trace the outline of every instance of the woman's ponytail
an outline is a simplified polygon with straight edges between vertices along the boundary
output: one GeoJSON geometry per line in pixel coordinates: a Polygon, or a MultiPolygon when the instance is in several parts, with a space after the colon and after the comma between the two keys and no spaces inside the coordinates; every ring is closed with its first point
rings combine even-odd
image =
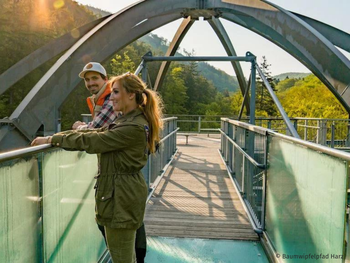
{"type": "Polygon", "coordinates": [[[156,145],[160,140],[160,132],[163,127],[163,122],[162,120],[163,116],[162,112],[163,108],[163,104],[161,99],[158,94],[154,91],[149,89],[144,89],[143,92],[145,94],[146,98],[145,102],[142,106],[143,111],[150,126],[150,130],[148,143],[149,149],[151,153],[154,153],[156,149],[156,145]]]}

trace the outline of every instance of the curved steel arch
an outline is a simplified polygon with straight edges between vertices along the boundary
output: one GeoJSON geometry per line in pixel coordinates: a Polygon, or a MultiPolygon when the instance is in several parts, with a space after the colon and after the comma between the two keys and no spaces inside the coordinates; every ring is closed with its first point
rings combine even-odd
{"type": "Polygon", "coordinates": [[[340,48],[344,49],[345,51],[350,52],[350,35],[347,33],[343,31],[331,26],[324,23],[308,17],[292,12],[292,14],[293,14],[304,21],[315,29],[328,39],[329,41],[340,48]]]}
{"type": "MultiPolygon", "coordinates": [[[[179,47],[181,42],[195,21],[189,16],[183,20],[173,38],[166,53],[165,52],[165,56],[174,56],[176,52],[179,47]]],[[[170,61],[165,61],[163,62],[162,62],[157,76],[155,82],[154,86],[154,90],[158,90],[162,85],[166,74],[170,65],[170,61]]]]}
{"type": "MultiPolygon", "coordinates": [[[[128,44],[156,28],[182,17],[195,17],[202,16],[209,20],[212,16],[219,16],[245,27],[270,40],[291,54],[318,76],[335,95],[349,112],[350,92],[347,91],[347,87],[350,82],[350,61],[335,48],[333,44],[308,24],[301,19],[289,12],[265,1],[253,0],[225,0],[225,2],[218,0],[148,0],[139,2],[107,18],[85,35],[66,52],[37,84],[10,117],[14,125],[20,130],[24,130],[28,138],[34,137],[39,127],[44,123],[46,131],[55,131],[55,117],[59,108],[70,93],[80,81],[77,75],[85,63],[90,60],[103,61],[128,44]]],[[[0,138],[5,138],[6,133],[5,129],[0,129],[0,138]]]]}

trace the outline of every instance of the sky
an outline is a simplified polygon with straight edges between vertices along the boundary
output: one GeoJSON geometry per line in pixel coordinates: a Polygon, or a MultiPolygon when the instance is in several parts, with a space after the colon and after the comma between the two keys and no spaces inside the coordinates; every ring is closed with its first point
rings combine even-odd
{"type": "MultiPolygon", "coordinates": [[[[258,63],[262,63],[262,56],[265,56],[270,67],[271,75],[276,75],[288,72],[310,72],[306,67],[286,52],[274,44],[262,37],[234,23],[221,19],[221,21],[225,28],[229,36],[238,56],[244,56],[247,51],[249,51],[256,55],[258,63]]],[[[350,34],[350,23],[348,23],[348,15],[350,8],[350,0],[271,0],[269,1],[283,8],[312,18],[321,21],[344,31],[350,34]]],[[[195,22],[183,40],[180,45],[180,49],[190,51],[194,50],[196,56],[228,56],[209,24],[205,21],[200,20],[195,22]]],[[[113,13],[138,1],[132,0],[76,0],[78,3],[90,5],[113,13]]],[[[182,20],[177,20],[162,27],[152,32],[171,41],[182,20]]],[[[223,70],[231,75],[235,75],[230,63],[226,62],[209,62],[214,66],[223,70]]],[[[245,77],[248,78],[250,70],[250,64],[241,62],[245,77]]],[[[342,50],[341,51],[344,55],[350,59],[350,54],[342,50]]]]}

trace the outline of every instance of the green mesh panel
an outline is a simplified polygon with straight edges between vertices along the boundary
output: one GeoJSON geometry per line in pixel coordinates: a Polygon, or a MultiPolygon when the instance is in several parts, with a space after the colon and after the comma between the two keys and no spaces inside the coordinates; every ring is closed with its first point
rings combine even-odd
{"type": "Polygon", "coordinates": [[[40,251],[41,247],[40,238],[41,228],[40,217],[40,207],[38,204],[39,197],[38,168],[37,159],[32,158],[27,161],[21,160],[15,160],[10,162],[2,163],[0,169],[0,262],[40,262],[40,251]]]}
{"type": "MultiPolygon", "coordinates": [[[[343,255],[344,237],[348,162],[321,153],[283,140],[275,137],[269,137],[269,144],[268,168],[267,181],[266,230],[277,252],[282,255],[288,255],[329,254],[329,259],[320,260],[316,262],[338,262],[330,255],[343,255]]],[[[300,262],[297,258],[287,262],[300,262]]]]}
{"type": "Polygon", "coordinates": [[[44,233],[44,261],[49,262],[97,262],[105,248],[105,244],[94,219],[94,177],[97,173],[97,156],[79,152],[70,152],[61,150],[52,152],[45,154],[43,165],[43,209],[44,213],[43,217],[44,233]]]}

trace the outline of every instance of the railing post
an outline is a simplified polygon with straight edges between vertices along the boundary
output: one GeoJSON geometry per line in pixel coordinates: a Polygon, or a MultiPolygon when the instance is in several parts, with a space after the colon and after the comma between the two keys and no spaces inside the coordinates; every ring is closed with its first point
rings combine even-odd
{"type": "Polygon", "coordinates": [[[304,140],[307,140],[308,130],[307,132],[308,126],[307,128],[308,124],[308,120],[306,118],[304,121],[304,127],[305,125],[304,130],[304,140]]]}
{"type": "Polygon", "coordinates": [[[334,148],[335,132],[335,123],[333,120],[331,127],[331,148],[334,148]]]}
{"type": "Polygon", "coordinates": [[[261,226],[262,230],[265,230],[265,223],[266,205],[266,188],[267,182],[266,184],[267,178],[267,169],[268,161],[267,163],[268,151],[268,136],[266,133],[265,137],[264,158],[264,164],[265,166],[263,174],[263,179],[262,188],[263,186],[262,193],[262,203],[261,222],[261,226]]]}
{"type": "Polygon", "coordinates": [[[317,138],[317,143],[322,145],[326,145],[327,128],[326,123],[327,125],[327,121],[323,120],[318,120],[317,123],[318,123],[317,138]]]}
{"type": "Polygon", "coordinates": [[[350,122],[348,122],[347,126],[347,130],[346,143],[346,147],[349,147],[350,145],[350,122]]]}
{"type": "Polygon", "coordinates": [[[255,105],[256,93],[255,95],[256,89],[256,67],[255,62],[256,64],[255,58],[252,62],[251,60],[251,88],[250,107],[250,118],[249,123],[253,125],[255,125],[255,105]]]}
{"type": "Polygon", "coordinates": [[[246,175],[245,164],[245,157],[243,154],[242,163],[242,182],[241,189],[243,198],[246,198],[245,187],[245,182],[246,178],[245,180],[246,175]]]}
{"type": "Polygon", "coordinates": [[[294,127],[297,132],[298,132],[298,125],[297,120],[294,120],[294,127]]]}
{"type": "Polygon", "coordinates": [[[198,119],[198,133],[200,133],[201,127],[201,116],[199,116],[198,119]]]}
{"type": "MultiPolygon", "coordinates": [[[[245,188],[246,198],[250,198],[253,192],[252,190],[253,186],[253,177],[254,175],[253,170],[251,166],[247,166],[249,167],[244,167],[245,171],[245,188]]],[[[248,130],[246,130],[246,151],[250,157],[254,158],[254,148],[255,134],[252,132],[248,130]]]]}
{"type": "MultiPolygon", "coordinates": [[[[228,166],[230,167],[231,171],[233,171],[233,148],[234,148],[232,144],[227,140],[228,148],[228,154],[227,158],[228,157],[226,161],[227,161],[228,166]]],[[[233,132],[234,126],[229,124],[228,129],[228,134],[229,138],[233,139],[233,132]]]]}

